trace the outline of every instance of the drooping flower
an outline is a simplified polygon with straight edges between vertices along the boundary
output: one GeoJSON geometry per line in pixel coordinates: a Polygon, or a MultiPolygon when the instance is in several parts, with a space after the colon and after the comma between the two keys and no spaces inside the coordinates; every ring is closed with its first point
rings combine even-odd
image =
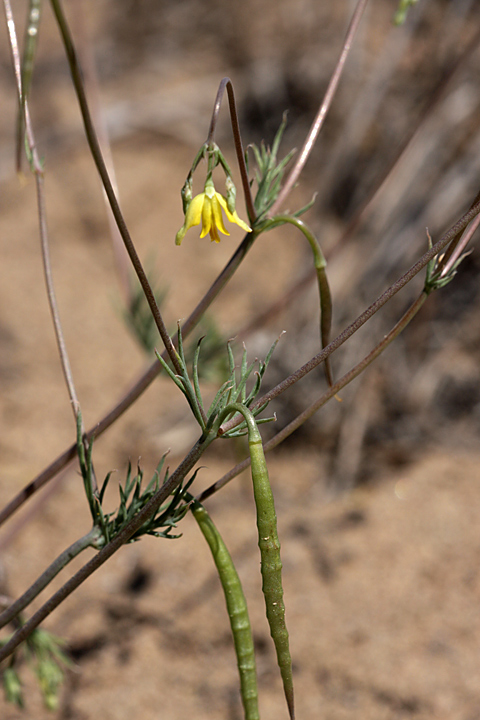
{"type": "Polygon", "coordinates": [[[199,238],[202,238],[209,233],[212,241],[219,243],[220,241],[218,230],[225,235],[231,235],[225,228],[222,213],[223,209],[229,222],[235,223],[240,227],[247,232],[251,232],[251,228],[240,218],[234,209],[233,214],[228,208],[226,198],[219,193],[215,191],[213,181],[210,177],[206,182],[204,192],[194,197],[189,204],[185,216],[185,221],[182,227],[178,232],[176,236],[176,244],[180,245],[187,231],[192,227],[198,225],[202,222],[202,231],[199,238]]]}

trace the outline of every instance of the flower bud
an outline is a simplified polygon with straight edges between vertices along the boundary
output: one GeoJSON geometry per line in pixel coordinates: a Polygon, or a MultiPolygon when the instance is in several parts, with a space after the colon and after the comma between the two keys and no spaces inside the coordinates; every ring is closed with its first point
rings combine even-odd
{"type": "Polygon", "coordinates": [[[234,184],[230,176],[227,176],[226,181],[226,195],[227,205],[229,212],[233,214],[235,213],[236,195],[236,189],[234,184]]]}
{"type": "Polygon", "coordinates": [[[193,193],[192,194],[193,185],[192,178],[187,178],[187,179],[183,187],[182,186],[181,194],[184,214],[186,214],[189,206],[192,199],[193,193]]]}

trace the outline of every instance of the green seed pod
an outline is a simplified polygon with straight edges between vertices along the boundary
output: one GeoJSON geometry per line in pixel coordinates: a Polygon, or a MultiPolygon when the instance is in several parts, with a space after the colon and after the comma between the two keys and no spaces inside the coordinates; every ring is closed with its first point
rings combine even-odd
{"type": "Polygon", "coordinates": [[[291,655],[289,648],[289,637],[286,625],[281,571],[282,565],[280,554],[280,544],[277,531],[277,521],[273,496],[270,484],[261,438],[257,430],[258,439],[252,438],[249,431],[249,446],[254,493],[257,515],[258,541],[261,557],[262,588],[265,600],[267,618],[269,623],[271,635],[275,645],[277,656],[277,660],[281,674],[290,717],[293,720],[294,716],[294,698],[291,655]]]}
{"type": "Polygon", "coordinates": [[[277,522],[273,494],[271,489],[261,436],[259,432],[253,414],[243,405],[234,402],[226,408],[224,412],[236,410],[244,416],[247,424],[252,477],[257,516],[258,540],[261,558],[262,589],[265,601],[267,618],[275,647],[286,699],[291,720],[294,720],[294,695],[291,657],[289,647],[289,638],[286,625],[281,570],[280,545],[277,529],[277,522]]]}
{"type": "Polygon", "coordinates": [[[257,681],[253,639],[246,602],[241,583],[230,555],[216,527],[204,507],[199,502],[193,502],[192,511],[201,531],[208,543],[217,569],[224,593],[233,636],[240,678],[241,694],[244,710],[245,720],[259,720],[257,681]]]}

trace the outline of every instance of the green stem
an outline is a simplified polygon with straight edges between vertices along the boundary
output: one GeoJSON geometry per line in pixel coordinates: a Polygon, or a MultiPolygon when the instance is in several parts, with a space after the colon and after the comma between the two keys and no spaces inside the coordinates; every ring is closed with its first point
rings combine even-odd
{"type": "MultiPolygon", "coordinates": [[[[315,271],[316,271],[319,292],[320,312],[320,331],[321,345],[323,350],[329,343],[331,326],[332,322],[332,300],[326,272],[326,260],[317,238],[305,222],[291,215],[286,214],[284,215],[276,215],[261,226],[262,230],[266,231],[281,224],[291,224],[302,232],[309,243],[313,254],[315,271]]],[[[326,358],[324,365],[326,378],[329,385],[333,386],[333,377],[331,367],[330,358],[326,358]]]]}
{"type": "Polygon", "coordinates": [[[224,593],[235,647],[240,678],[241,693],[244,710],[245,720],[259,720],[257,679],[253,639],[247,606],[241,582],[230,554],[218,530],[206,510],[201,504],[194,500],[191,510],[196,521],[210,548],[217,569],[224,593]]]}
{"type": "Polygon", "coordinates": [[[247,425],[252,478],[257,517],[258,541],[261,559],[262,588],[265,601],[267,618],[275,647],[285,695],[291,720],[294,720],[294,695],[291,657],[289,647],[289,639],[286,623],[281,570],[282,566],[275,508],[261,437],[253,414],[242,404],[232,403],[223,410],[217,422],[220,426],[223,419],[233,412],[239,412],[244,418],[247,425]]]}
{"type": "Polygon", "coordinates": [[[19,598],[0,614],[0,629],[12,620],[34,600],[40,593],[58,574],[67,564],[82,552],[89,546],[95,547],[95,543],[101,536],[100,528],[94,527],[84,536],[76,541],[68,548],[61,553],[23,595],[19,598]]]}

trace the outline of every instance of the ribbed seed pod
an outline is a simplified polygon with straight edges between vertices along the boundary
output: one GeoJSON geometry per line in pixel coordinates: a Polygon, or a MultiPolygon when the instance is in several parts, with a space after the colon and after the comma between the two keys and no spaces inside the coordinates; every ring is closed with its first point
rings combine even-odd
{"type": "Polygon", "coordinates": [[[240,678],[241,694],[244,710],[245,720],[259,720],[257,679],[253,640],[247,606],[240,580],[229,552],[218,530],[205,509],[201,504],[195,501],[192,506],[192,512],[210,548],[217,569],[224,593],[233,636],[240,678]]]}

